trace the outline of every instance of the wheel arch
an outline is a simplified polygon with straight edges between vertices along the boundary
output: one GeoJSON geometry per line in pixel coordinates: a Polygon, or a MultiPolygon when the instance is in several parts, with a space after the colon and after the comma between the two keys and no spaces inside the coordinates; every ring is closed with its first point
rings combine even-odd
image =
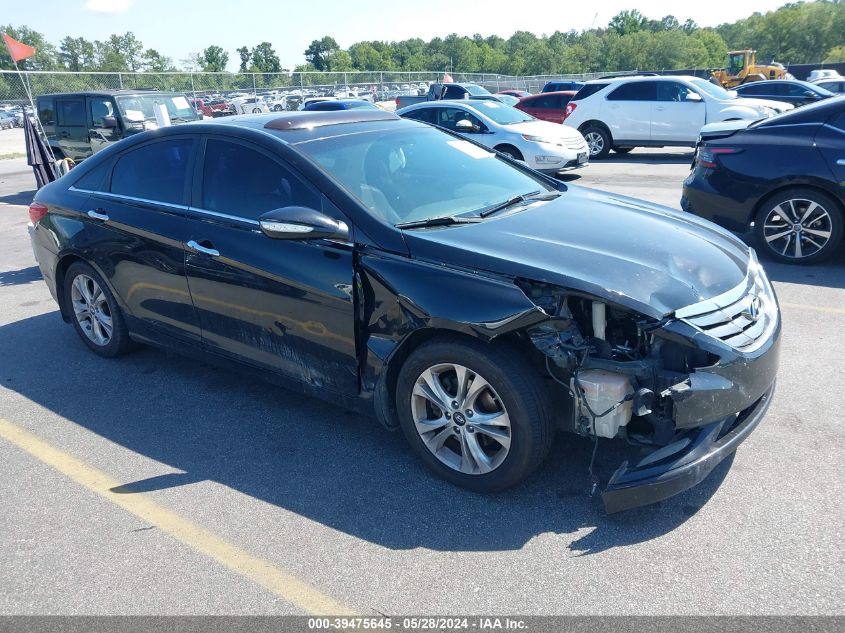
{"type": "Polygon", "coordinates": [[[586,129],[593,126],[600,127],[606,131],[608,135],[611,140],[611,145],[613,140],[613,136],[609,127],[607,124],[597,119],[591,119],[584,122],[578,127],[578,131],[583,134],[586,129]]]}
{"type": "Polygon", "coordinates": [[[79,262],[83,263],[91,267],[101,278],[106,285],[122,311],[127,312],[125,303],[113,287],[109,280],[108,276],[95,263],[78,252],[74,251],[63,254],[60,256],[57,262],[55,270],[55,279],[56,297],[62,318],[66,322],[70,322],[70,316],[66,310],[64,293],[65,279],[68,270],[74,263],[79,262]]]}
{"type": "Polygon", "coordinates": [[[493,147],[494,151],[503,152],[504,149],[508,149],[512,151],[515,155],[522,157],[524,160],[524,154],[519,148],[512,144],[507,142],[503,142],[498,144],[493,147]]]}

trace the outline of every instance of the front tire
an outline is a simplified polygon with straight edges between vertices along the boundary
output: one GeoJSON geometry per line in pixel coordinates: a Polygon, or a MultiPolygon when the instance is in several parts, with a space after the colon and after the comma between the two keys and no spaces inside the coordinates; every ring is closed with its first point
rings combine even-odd
{"type": "Polygon", "coordinates": [[[521,161],[525,160],[522,154],[519,150],[512,146],[507,145],[496,148],[496,150],[514,160],[521,161]]]}
{"type": "Polygon", "coordinates": [[[553,437],[548,400],[536,371],[519,351],[509,346],[489,344],[451,336],[433,340],[414,351],[403,364],[397,381],[396,404],[402,430],[415,452],[433,472],[454,484],[479,492],[499,491],[513,486],[523,480],[541,464],[549,450],[553,437]]]}
{"type": "Polygon", "coordinates": [[[590,125],[583,129],[582,133],[588,145],[590,155],[590,159],[604,159],[609,153],[612,146],[612,140],[607,129],[598,125],[590,125]]]}
{"type": "Polygon", "coordinates": [[[631,152],[634,148],[635,147],[622,147],[614,146],[613,149],[614,152],[621,155],[625,155],[631,152]]]}
{"type": "Polygon", "coordinates": [[[811,264],[820,262],[832,256],[843,241],[843,214],[840,206],[831,196],[812,189],[794,188],[780,193],[763,202],[757,214],[755,221],[755,237],[759,249],[776,261],[792,264],[811,264]]]}
{"type": "Polygon", "coordinates": [[[69,267],[64,279],[64,298],[66,312],[83,342],[95,353],[104,357],[116,357],[129,350],[131,343],[123,315],[109,288],[98,273],[89,265],[82,262],[76,262],[69,267]]]}

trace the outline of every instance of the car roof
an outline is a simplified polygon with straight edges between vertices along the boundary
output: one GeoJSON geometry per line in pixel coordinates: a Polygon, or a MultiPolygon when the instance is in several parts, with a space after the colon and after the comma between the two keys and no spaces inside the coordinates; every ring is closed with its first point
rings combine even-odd
{"type": "Polygon", "coordinates": [[[606,79],[596,79],[587,81],[586,85],[595,84],[612,84],[625,82],[654,81],[661,81],[684,80],[688,81],[702,78],[691,75],[631,75],[627,76],[614,77],[606,79]]]}
{"type": "Polygon", "coordinates": [[[521,98],[525,100],[529,100],[547,96],[552,95],[574,96],[579,91],[569,90],[563,90],[559,91],[551,91],[537,94],[529,95],[521,98]]]}

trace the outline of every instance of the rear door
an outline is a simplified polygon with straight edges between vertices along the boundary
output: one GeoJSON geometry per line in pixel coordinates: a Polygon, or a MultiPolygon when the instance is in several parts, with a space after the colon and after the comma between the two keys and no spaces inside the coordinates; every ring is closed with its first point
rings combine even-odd
{"type": "Polygon", "coordinates": [[[199,313],[205,347],[214,353],[279,373],[319,389],[348,394],[358,393],[358,379],[353,306],[353,244],[324,240],[281,240],[269,238],[259,230],[258,218],[267,211],[287,206],[303,206],[320,210],[348,224],[348,220],[293,169],[268,150],[244,141],[209,136],[205,143],[203,163],[197,168],[191,213],[187,274],[193,302],[199,313]]]}
{"type": "Polygon", "coordinates": [[[824,157],[835,178],[835,182],[839,183],[841,188],[845,191],[845,112],[841,112],[829,120],[827,124],[820,127],[815,139],[815,145],[824,157]]]}
{"type": "Polygon", "coordinates": [[[76,97],[56,97],[56,136],[59,146],[66,157],[78,161],[88,157],[92,153],[88,135],[85,106],[85,97],[81,96],[76,97]]]}
{"type": "Polygon", "coordinates": [[[652,109],[656,99],[656,81],[628,81],[609,92],[601,113],[601,118],[609,128],[614,141],[643,141],[647,142],[651,141],[652,109]]]}
{"type": "Polygon", "coordinates": [[[706,120],[706,105],[702,99],[696,101],[688,98],[691,94],[699,95],[683,83],[672,81],[656,82],[657,97],[652,110],[651,129],[651,141],[695,143],[700,131],[706,120]]]}
{"type": "Polygon", "coordinates": [[[125,309],[134,331],[163,344],[202,344],[199,323],[188,289],[184,266],[184,245],[187,240],[188,223],[186,217],[190,178],[198,138],[188,135],[151,141],[127,150],[108,163],[110,170],[100,182],[89,179],[73,186],[91,194],[82,216],[91,258],[108,280],[125,309]]]}

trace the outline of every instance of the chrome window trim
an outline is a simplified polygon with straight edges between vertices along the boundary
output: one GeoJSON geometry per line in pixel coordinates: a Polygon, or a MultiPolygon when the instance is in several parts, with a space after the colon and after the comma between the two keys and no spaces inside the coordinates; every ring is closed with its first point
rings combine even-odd
{"type": "Polygon", "coordinates": [[[218,218],[241,222],[255,226],[260,227],[259,221],[239,216],[218,212],[196,207],[187,207],[186,209],[189,211],[207,215],[218,218]]]}
{"type": "Polygon", "coordinates": [[[162,206],[175,209],[184,210],[188,210],[189,206],[160,201],[124,195],[122,194],[115,194],[111,192],[95,191],[77,188],[73,185],[68,188],[68,190],[76,192],[102,196],[109,198],[162,206]]]}

